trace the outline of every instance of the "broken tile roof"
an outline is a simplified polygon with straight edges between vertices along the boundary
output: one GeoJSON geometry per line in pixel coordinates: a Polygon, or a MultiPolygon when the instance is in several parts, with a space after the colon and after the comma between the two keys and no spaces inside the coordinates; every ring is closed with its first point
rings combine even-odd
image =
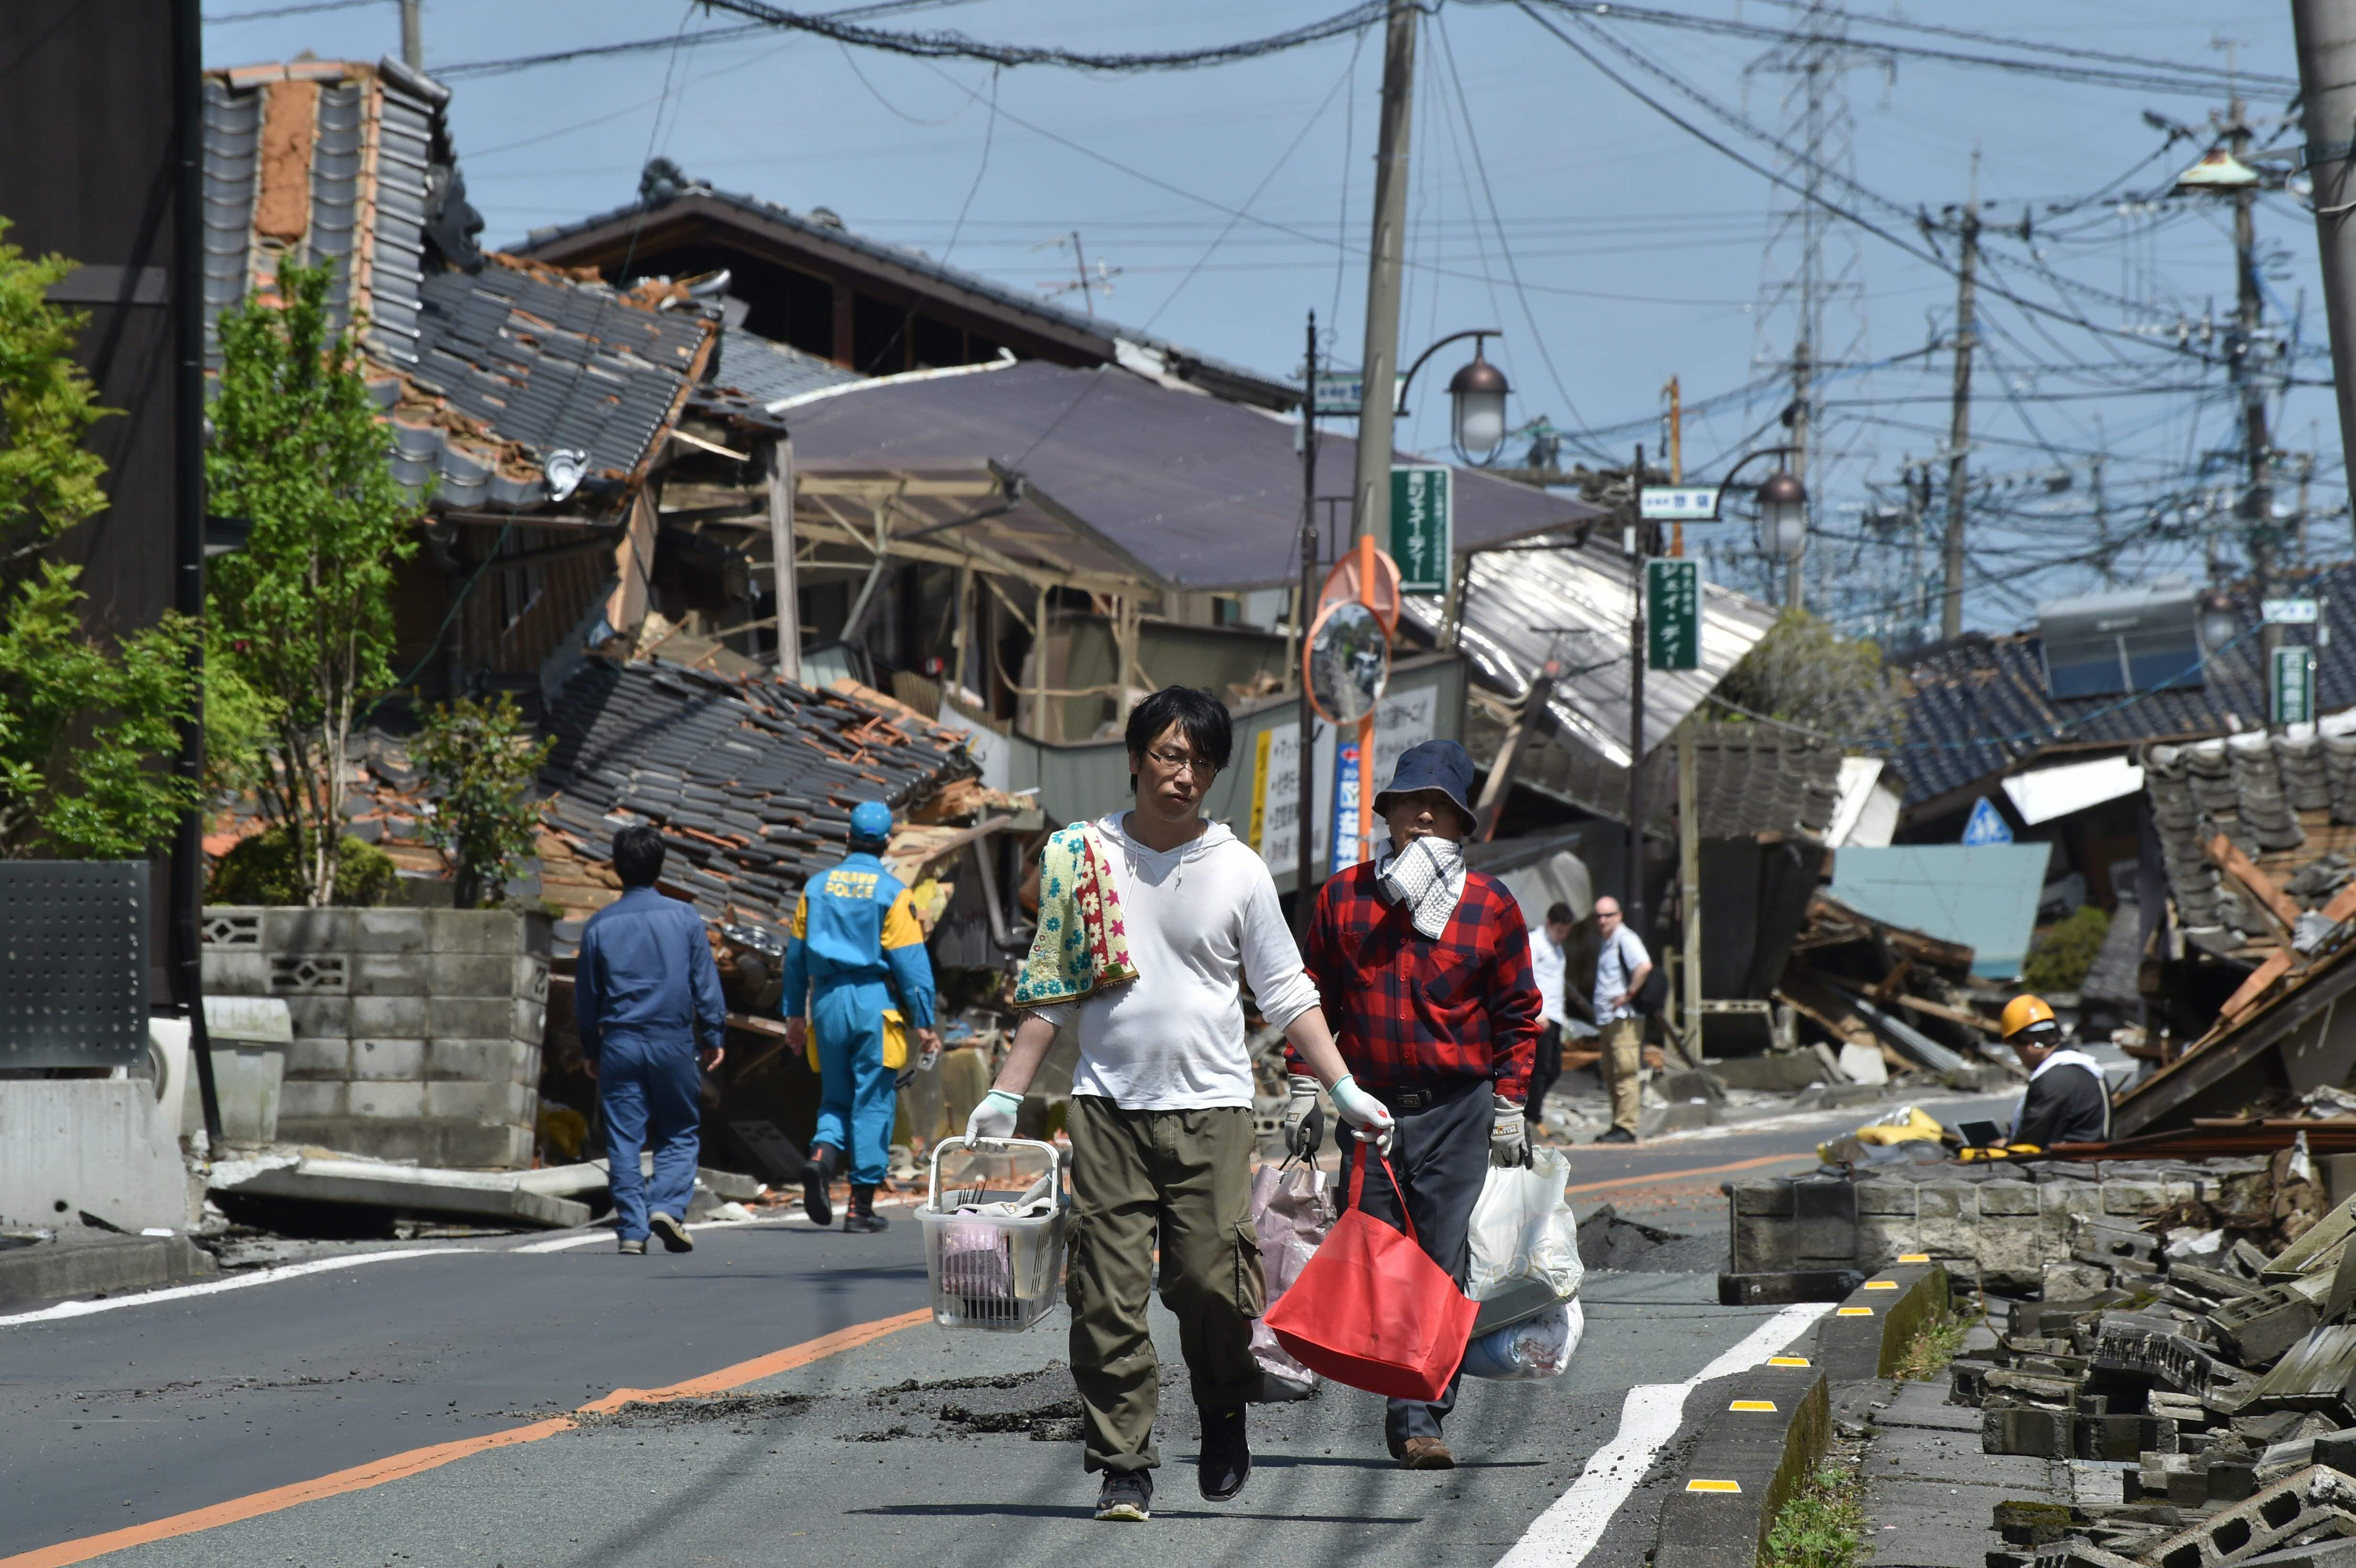
{"type": "Polygon", "coordinates": [[[337,262],[329,297],[337,325],[358,319],[376,396],[395,424],[395,475],[412,487],[434,478],[435,507],[528,508],[553,503],[542,467],[557,451],[581,453],[593,485],[583,501],[635,485],[701,372],[719,326],[701,308],[674,310],[547,267],[479,251],[447,124],[448,89],[388,58],[375,65],[313,60],[209,70],[204,81],[205,293],[209,365],[219,368],[218,320],[253,293],[270,291],[284,256],[337,262]]]}
{"type": "Polygon", "coordinates": [[[716,368],[707,381],[696,389],[691,400],[696,408],[762,422],[784,422],[768,412],[769,404],[832,386],[843,385],[867,379],[820,357],[760,336],[738,326],[723,328],[716,368]]]}
{"type": "MultiPolygon", "coordinates": [[[[2206,659],[2205,684],[2117,696],[2053,699],[2047,691],[2040,641],[2032,632],[1994,636],[1975,632],[1932,646],[1898,663],[1911,691],[1904,702],[1900,741],[1880,751],[1906,776],[1909,808],[2011,772],[2047,750],[2117,747],[2146,741],[2184,741],[2234,732],[2264,720],[2266,694],[2252,593],[2235,594],[2244,635],[2206,659]]],[[[2341,562],[2279,581],[2276,594],[2306,593],[2322,600],[2322,631],[2336,642],[2356,637],[2356,562],[2341,562]]],[[[2317,712],[2325,714],[2356,703],[2356,662],[2325,657],[2316,661],[2317,712]]]]}
{"type": "Polygon", "coordinates": [[[837,691],[815,691],[776,677],[735,677],[666,663],[590,658],[568,678],[547,711],[543,729],[558,741],[541,781],[552,793],[552,828],[575,844],[583,859],[605,861],[614,830],[637,820],[660,827],[670,850],[663,883],[712,918],[785,923],[808,873],[841,859],[851,805],[880,798],[904,813],[953,780],[979,774],[962,736],[906,711],[892,711],[837,691]]]}
{"type": "Polygon", "coordinates": [[[1697,808],[1702,838],[1748,837],[1758,833],[1798,834],[1821,840],[1827,833],[1839,804],[1840,748],[1827,741],[1753,723],[1710,723],[1698,725],[1695,741],[1697,808]]]}

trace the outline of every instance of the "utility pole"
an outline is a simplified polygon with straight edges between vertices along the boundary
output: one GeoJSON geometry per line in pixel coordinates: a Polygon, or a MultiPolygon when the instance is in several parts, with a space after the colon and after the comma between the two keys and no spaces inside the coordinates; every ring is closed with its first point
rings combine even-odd
{"type": "Polygon", "coordinates": [[[2350,222],[2356,200],[2356,4],[2349,0],[2290,0],[2300,80],[2306,165],[2309,170],[2343,455],[2356,454],[2356,223],[2350,222]]]}
{"type": "Polygon", "coordinates": [[[1363,400],[1357,438],[1353,493],[1353,538],[1374,537],[1379,546],[1387,547],[1389,485],[1398,360],[1398,334],[1401,291],[1416,35],[1421,14],[1414,0],[1390,0],[1387,32],[1363,358],[1363,400]]]}
{"type": "Polygon", "coordinates": [[[1630,476],[1628,502],[1634,549],[1631,560],[1632,584],[1629,812],[1627,848],[1628,867],[1622,901],[1628,927],[1646,940],[1644,901],[1644,827],[1646,805],[1644,775],[1645,720],[1644,701],[1645,667],[1647,660],[1645,603],[1646,526],[1642,517],[1641,501],[1644,470],[1644,447],[1638,443],[1630,476]]]}
{"type": "MultiPolygon", "coordinates": [[[[1676,730],[1677,806],[1679,864],[1679,904],[1683,932],[1682,983],[1678,1016],[1685,1056],[1698,1067],[1703,1053],[1700,887],[1696,730],[1699,709],[1687,715],[1676,730]]],[[[1669,475],[1672,485],[1683,484],[1680,383],[1674,376],[1668,384],[1670,401],[1669,433],[1669,475]]],[[[1671,555],[1683,558],[1682,522],[1676,525],[1671,555]]]]}
{"type": "Polygon", "coordinates": [[[404,63],[413,69],[422,72],[424,69],[422,37],[421,0],[401,0],[402,50],[404,63]]]}
{"type": "Polygon", "coordinates": [[[1967,482],[1972,359],[1975,344],[1976,273],[1979,241],[1979,221],[1976,188],[1979,154],[1975,148],[1968,197],[1960,220],[1961,251],[1948,463],[1947,517],[1944,550],[1942,638],[1954,639],[1962,632],[1965,560],[1965,519],[1967,482]]]}
{"type": "Polygon", "coordinates": [[[1318,549],[1314,519],[1317,456],[1316,388],[1318,359],[1314,309],[1308,313],[1305,337],[1301,440],[1303,496],[1301,533],[1301,576],[1294,620],[1302,658],[1297,749],[1298,796],[1295,940],[1305,949],[1313,906],[1315,797],[1313,741],[1315,718],[1309,693],[1306,671],[1308,633],[1317,593],[1318,549]]]}
{"type": "Polygon", "coordinates": [[[2115,561],[2112,554],[2106,498],[2104,477],[2107,441],[2102,416],[2098,411],[2094,417],[2097,432],[2096,449],[2089,460],[2089,490],[2097,539],[2099,570],[2105,588],[2115,587],[2116,580],[2115,561]]]}
{"type": "MultiPolygon", "coordinates": [[[[2246,475],[2243,513],[2256,597],[2262,604],[2272,593],[2276,554],[2271,438],[2267,424],[2265,387],[2257,364],[2263,308],[2255,254],[2254,211],[2257,189],[2254,182],[2233,191],[2237,297],[2236,329],[2228,368],[2241,397],[2246,475]]],[[[2244,101],[2237,96],[2230,101],[2227,136],[2233,156],[2245,164],[2252,136],[2244,101]]],[[[2261,625],[2261,661],[2266,681],[2272,682],[2276,650],[2281,645],[2281,628],[2269,622],[2261,625]]],[[[2269,721],[2268,731],[2279,734],[2281,727],[2269,721]]]]}
{"type": "Polygon", "coordinates": [[[2309,561],[2310,485],[2316,460],[2313,448],[2315,434],[2311,422],[2309,442],[2310,449],[2300,456],[2297,485],[2296,546],[2298,562],[2304,568],[2309,561]]]}
{"type": "MultiPolygon", "coordinates": [[[[1792,405],[1790,473],[1805,485],[1811,429],[1813,347],[1810,338],[1804,335],[1795,344],[1793,366],[1794,400],[1792,405]]],[[[1804,567],[1806,531],[1804,528],[1800,547],[1787,557],[1783,603],[1789,609],[1804,609],[1804,567]]]]}

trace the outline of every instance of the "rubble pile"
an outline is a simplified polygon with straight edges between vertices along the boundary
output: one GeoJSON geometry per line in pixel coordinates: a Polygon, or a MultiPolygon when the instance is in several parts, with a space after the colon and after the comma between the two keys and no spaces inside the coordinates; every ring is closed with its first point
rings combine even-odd
{"type": "Polygon", "coordinates": [[[1877,1082],[1871,1061],[1878,1057],[1885,1075],[1942,1081],[1959,1088],[1994,1088],[2008,1081],[2010,1071],[2001,1060],[1982,1053],[1995,1043],[1995,1019],[1973,1007],[1972,948],[1872,918],[1819,891],[1809,903],[1806,924],[1793,947],[1774,996],[1827,1035],[1837,1050],[1842,1069],[1855,1082],[1877,1082]]]}
{"type": "Polygon", "coordinates": [[[1988,1568],[2308,1568],[2356,1563],[2356,1198],[2325,1211],[2318,1174],[2302,1143],[2265,1157],[2211,1160],[2181,1168],[2199,1188],[2134,1217],[2098,1213],[2073,1216],[2071,1260],[2048,1269],[2041,1297],[1991,1308],[1989,1332],[1950,1364],[1951,1402],[1980,1410],[1983,1451],[2075,1462],[2072,1503],[2000,1503],[1994,1521],[2006,1547],[1987,1554],[1988,1568]]]}

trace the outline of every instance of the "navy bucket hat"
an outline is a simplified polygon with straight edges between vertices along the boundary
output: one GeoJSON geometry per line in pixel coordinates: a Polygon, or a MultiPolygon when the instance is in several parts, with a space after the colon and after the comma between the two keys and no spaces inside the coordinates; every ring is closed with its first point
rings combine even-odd
{"type": "Polygon", "coordinates": [[[1442,790],[1462,813],[1468,830],[1478,821],[1469,798],[1475,773],[1474,763],[1463,747],[1452,740],[1431,740],[1414,746],[1400,755],[1389,785],[1374,798],[1374,812],[1380,816],[1389,796],[1430,789],[1442,790]]]}

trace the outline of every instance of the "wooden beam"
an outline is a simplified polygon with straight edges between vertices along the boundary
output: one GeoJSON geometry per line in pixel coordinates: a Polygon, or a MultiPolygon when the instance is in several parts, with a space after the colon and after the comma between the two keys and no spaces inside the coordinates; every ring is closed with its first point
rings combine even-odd
{"type": "Polygon", "coordinates": [[[772,443],[770,470],[766,486],[776,631],[776,670],[782,677],[798,681],[800,677],[799,647],[798,583],[794,549],[794,506],[795,480],[792,443],[789,434],[772,443]]]}
{"type": "Polygon", "coordinates": [[[2278,951],[2253,972],[2220,1008],[2220,1027],[2232,1023],[2254,1006],[2272,986],[2288,971],[2292,963],[2292,954],[2287,948],[2278,951]]]}
{"type": "Polygon", "coordinates": [[[2208,855],[2219,867],[2244,887],[2280,925],[2286,938],[2294,929],[2302,912],[2297,902],[2258,868],[2223,833],[2218,833],[2204,847],[2208,855]]]}

